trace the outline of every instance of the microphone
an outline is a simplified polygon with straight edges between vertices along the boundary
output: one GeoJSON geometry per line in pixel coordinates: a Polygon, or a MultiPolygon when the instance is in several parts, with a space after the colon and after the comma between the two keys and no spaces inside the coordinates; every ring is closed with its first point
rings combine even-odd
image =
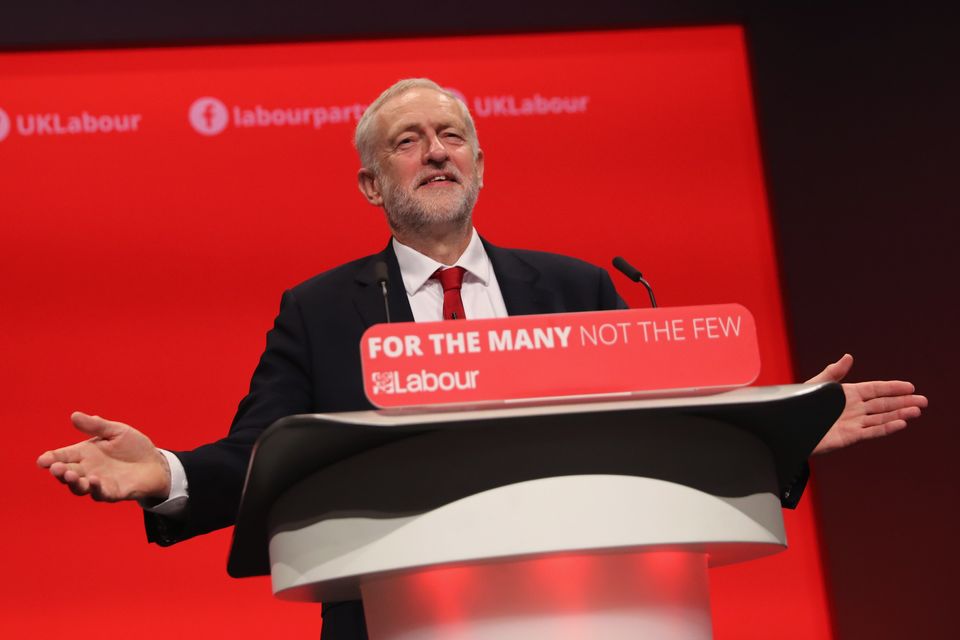
{"type": "Polygon", "coordinates": [[[623,257],[617,256],[612,261],[613,266],[627,277],[635,282],[639,282],[646,288],[652,307],[655,308],[658,306],[651,286],[643,277],[642,273],[627,262],[623,257]]]}
{"type": "Polygon", "coordinates": [[[388,298],[388,288],[389,278],[387,266],[384,260],[380,260],[374,264],[373,269],[375,280],[380,286],[382,292],[385,315],[387,324],[391,322],[388,298]]]}

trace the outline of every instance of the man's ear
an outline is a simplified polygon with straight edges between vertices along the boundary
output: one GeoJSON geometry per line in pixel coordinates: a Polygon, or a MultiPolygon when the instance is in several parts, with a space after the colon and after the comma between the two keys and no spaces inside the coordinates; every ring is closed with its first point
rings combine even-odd
{"type": "Polygon", "coordinates": [[[479,187],[482,188],[483,186],[484,156],[482,149],[478,149],[476,162],[478,179],[479,181],[479,187]]]}
{"type": "Polygon", "coordinates": [[[358,173],[358,185],[361,192],[370,204],[379,207],[383,207],[383,198],[380,189],[380,185],[376,175],[372,170],[365,168],[361,168],[358,173]]]}

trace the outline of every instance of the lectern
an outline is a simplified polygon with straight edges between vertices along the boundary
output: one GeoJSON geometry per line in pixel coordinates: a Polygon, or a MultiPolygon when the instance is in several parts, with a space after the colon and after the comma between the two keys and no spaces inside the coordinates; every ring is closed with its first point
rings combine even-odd
{"type": "Polygon", "coordinates": [[[227,570],[235,577],[271,574],[274,593],[282,599],[324,601],[363,599],[370,635],[374,640],[586,638],[707,638],[711,637],[707,567],[759,558],[787,547],[780,502],[802,487],[807,457],[844,408],[844,395],[838,383],[750,388],[693,397],[533,403],[480,409],[377,411],[292,416],[276,422],[258,440],[249,469],[227,570]]]}

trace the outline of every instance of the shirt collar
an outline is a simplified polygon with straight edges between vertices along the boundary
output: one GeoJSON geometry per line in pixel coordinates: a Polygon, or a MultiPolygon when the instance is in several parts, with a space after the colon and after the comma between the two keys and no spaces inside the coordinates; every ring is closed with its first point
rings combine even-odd
{"type": "Polygon", "coordinates": [[[393,246],[400,268],[406,291],[411,296],[423,287],[437,269],[452,266],[459,266],[464,268],[468,274],[472,276],[485,285],[489,283],[492,266],[477,232],[473,228],[471,239],[466,249],[454,265],[444,265],[399,242],[395,237],[392,241],[393,246]]]}

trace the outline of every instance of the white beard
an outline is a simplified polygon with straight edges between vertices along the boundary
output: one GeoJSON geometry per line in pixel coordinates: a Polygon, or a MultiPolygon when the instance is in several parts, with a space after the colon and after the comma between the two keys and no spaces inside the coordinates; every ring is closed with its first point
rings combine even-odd
{"type": "MultiPolygon", "coordinates": [[[[479,194],[479,178],[475,175],[470,178],[469,185],[465,185],[461,175],[456,176],[464,188],[456,195],[451,194],[446,197],[426,196],[420,197],[416,192],[416,187],[407,190],[399,185],[386,185],[384,203],[384,207],[391,228],[400,233],[409,232],[417,232],[432,224],[447,223],[464,227],[470,224],[471,215],[479,194]]],[[[419,178],[414,185],[419,185],[419,178]]]]}

